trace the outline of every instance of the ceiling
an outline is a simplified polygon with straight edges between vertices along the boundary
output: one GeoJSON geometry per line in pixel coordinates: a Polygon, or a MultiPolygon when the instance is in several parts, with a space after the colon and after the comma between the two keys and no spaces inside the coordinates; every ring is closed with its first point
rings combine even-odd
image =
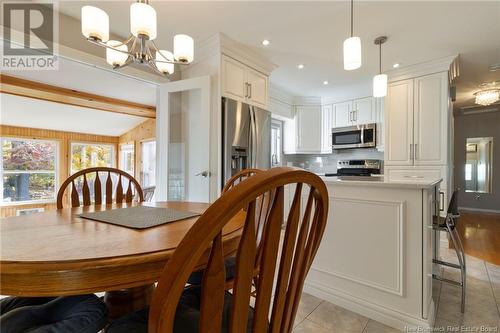
{"type": "MultiPolygon", "coordinates": [[[[158,37],[156,41],[161,48],[171,49],[173,34],[187,33],[200,42],[218,32],[222,32],[262,53],[279,66],[271,75],[271,83],[294,95],[345,98],[371,94],[371,77],[378,72],[378,49],[372,42],[377,36],[386,35],[390,38],[383,48],[382,71],[392,70],[392,63],[400,63],[401,67],[461,53],[462,75],[457,85],[458,98],[457,105],[464,105],[472,102],[472,94],[480,83],[500,77],[500,72],[488,72],[488,65],[500,61],[500,1],[354,1],[354,34],[361,37],[363,62],[361,69],[354,71],[344,71],[342,64],[342,43],[349,33],[349,2],[343,1],[285,1],[249,2],[235,1],[218,2],[208,1],[197,2],[187,1],[151,1],[158,13],[158,37]],[[260,43],[264,39],[270,40],[270,45],[265,47],[260,43]],[[306,67],[300,71],[297,67],[301,62],[306,67]],[[323,85],[324,80],[330,81],[328,85],[323,85]]],[[[82,5],[88,4],[96,5],[109,13],[112,33],[124,36],[129,34],[129,5],[133,1],[60,1],[60,11],[79,19],[82,5]]],[[[73,29],[75,37],[85,42],[77,29],[73,29]]]]}
{"type": "Polygon", "coordinates": [[[1,93],[0,98],[1,115],[0,124],[5,125],[44,129],[101,135],[114,136],[119,136],[138,125],[146,120],[146,118],[132,116],[63,104],[13,95],[1,93]]]}

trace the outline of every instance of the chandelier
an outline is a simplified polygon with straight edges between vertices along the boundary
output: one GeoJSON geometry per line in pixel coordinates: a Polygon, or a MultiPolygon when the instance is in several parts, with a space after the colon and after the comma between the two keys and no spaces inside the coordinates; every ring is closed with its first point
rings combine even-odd
{"type": "Polygon", "coordinates": [[[100,46],[106,48],[106,60],[115,70],[135,62],[140,64],[147,65],[160,75],[169,75],[174,73],[174,64],[186,65],[192,62],[194,58],[194,44],[193,40],[190,36],[182,34],[175,35],[173,41],[173,53],[166,50],[160,50],[157,46],[154,41],[157,36],[157,18],[155,9],[149,5],[148,0],[137,0],[139,1],[130,5],[130,25],[131,35],[124,41],[109,40],[109,17],[106,12],[99,8],[91,6],[83,6],[81,12],[81,21],[82,33],[89,42],[100,46]]]}
{"type": "Polygon", "coordinates": [[[474,93],[475,99],[475,103],[481,105],[486,106],[492,104],[496,102],[500,99],[500,90],[498,89],[487,89],[489,90],[484,90],[474,93]]]}

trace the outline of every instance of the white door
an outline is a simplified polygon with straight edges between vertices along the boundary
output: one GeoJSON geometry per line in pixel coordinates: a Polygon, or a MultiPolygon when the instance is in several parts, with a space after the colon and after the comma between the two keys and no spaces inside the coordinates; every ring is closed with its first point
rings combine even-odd
{"type": "Polygon", "coordinates": [[[194,78],[166,83],[159,85],[157,111],[157,126],[156,130],[157,136],[157,200],[179,200],[195,202],[210,202],[210,178],[212,174],[210,163],[210,112],[211,108],[210,101],[210,76],[194,78]]]}
{"type": "Polygon", "coordinates": [[[239,62],[223,55],[222,62],[222,69],[221,73],[222,77],[222,85],[223,95],[234,99],[240,101],[244,101],[246,98],[248,93],[248,89],[246,85],[246,66],[239,62]]]}
{"type": "Polygon", "coordinates": [[[385,166],[393,165],[398,166],[413,165],[414,152],[413,137],[413,80],[405,80],[390,84],[388,88],[388,93],[385,102],[385,166]]]}
{"type": "Polygon", "coordinates": [[[371,123],[375,122],[374,109],[374,97],[368,97],[366,98],[357,99],[353,101],[353,120],[354,124],[358,124],[359,125],[364,124],[371,123]]]}
{"type": "Polygon", "coordinates": [[[312,153],[321,151],[321,106],[297,106],[296,112],[297,126],[297,152],[307,152],[312,153]]]}
{"type": "Polygon", "coordinates": [[[339,103],[333,104],[333,105],[335,116],[335,125],[336,127],[340,127],[351,126],[352,124],[352,102],[347,102],[339,103]]]}
{"type": "Polygon", "coordinates": [[[415,79],[415,104],[414,123],[415,165],[445,165],[447,160],[447,105],[448,101],[447,86],[447,77],[446,73],[439,73],[420,77],[415,79]]]}
{"type": "Polygon", "coordinates": [[[259,72],[254,70],[248,69],[247,72],[247,79],[246,81],[248,85],[248,98],[252,104],[265,108],[266,108],[267,104],[267,90],[268,92],[267,83],[267,76],[259,72]]]}
{"type": "Polygon", "coordinates": [[[322,152],[327,153],[332,153],[332,128],[335,127],[335,119],[332,104],[324,105],[322,107],[322,152]]]}

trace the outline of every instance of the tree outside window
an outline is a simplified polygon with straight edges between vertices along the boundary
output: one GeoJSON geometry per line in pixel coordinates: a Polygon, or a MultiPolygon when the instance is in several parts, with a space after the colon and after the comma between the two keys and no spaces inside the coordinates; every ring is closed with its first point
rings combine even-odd
{"type": "Polygon", "coordinates": [[[12,203],[48,201],[55,200],[57,185],[57,157],[58,145],[57,141],[50,141],[29,139],[13,138],[1,138],[2,151],[1,168],[2,179],[1,198],[1,203],[5,204],[12,203]]]}

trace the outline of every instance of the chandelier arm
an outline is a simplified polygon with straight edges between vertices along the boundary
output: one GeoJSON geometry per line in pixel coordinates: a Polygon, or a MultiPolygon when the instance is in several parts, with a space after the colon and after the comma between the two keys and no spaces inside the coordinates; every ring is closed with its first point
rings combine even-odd
{"type": "Polygon", "coordinates": [[[189,65],[189,63],[182,62],[173,60],[169,60],[169,59],[165,57],[161,51],[157,46],[154,41],[150,41],[153,46],[153,49],[158,52],[159,52],[161,56],[164,60],[157,60],[153,58],[155,63],[177,64],[180,65],[189,65]]]}
{"type": "Polygon", "coordinates": [[[160,71],[156,65],[155,61],[151,60],[149,61],[148,62],[148,63],[150,66],[151,67],[159,74],[165,77],[166,77],[169,75],[165,73],[161,71],[160,71]]]}
{"type": "Polygon", "coordinates": [[[88,38],[87,40],[92,43],[99,46],[106,48],[111,49],[118,52],[122,53],[127,54],[130,56],[132,56],[132,53],[128,52],[130,51],[125,51],[117,49],[115,47],[108,45],[105,43],[101,41],[92,39],[93,38],[88,38]]]}
{"type": "Polygon", "coordinates": [[[119,65],[114,65],[113,68],[115,70],[122,68],[129,65],[133,62],[133,57],[131,56],[129,56],[125,62],[123,64],[119,65]]]}

